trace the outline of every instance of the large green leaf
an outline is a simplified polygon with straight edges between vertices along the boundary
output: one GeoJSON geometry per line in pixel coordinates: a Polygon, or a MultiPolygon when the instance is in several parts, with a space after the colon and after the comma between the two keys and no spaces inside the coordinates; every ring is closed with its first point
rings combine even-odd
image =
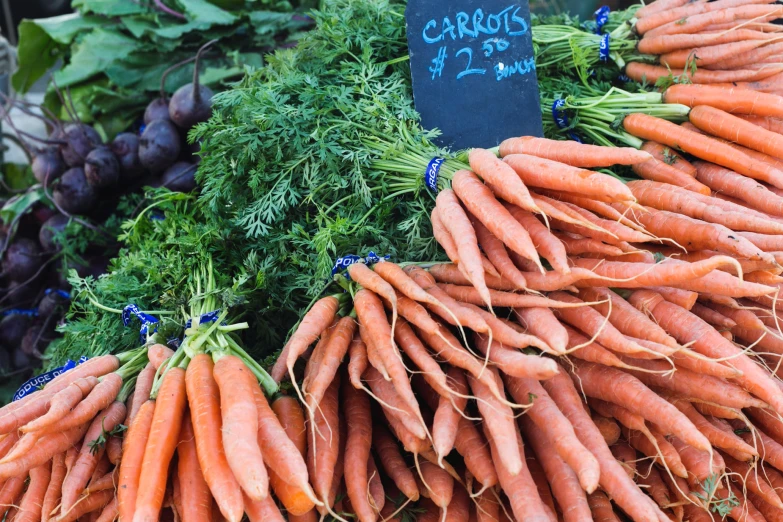
{"type": "Polygon", "coordinates": [[[227,11],[222,9],[206,0],[178,0],[178,3],[183,6],[184,11],[188,18],[194,21],[198,21],[216,25],[230,25],[236,21],[238,17],[227,11]]]}
{"type": "Polygon", "coordinates": [[[103,72],[109,66],[122,60],[131,54],[141,45],[139,41],[124,35],[117,30],[98,28],[89,33],[79,42],[74,45],[73,53],[69,64],[55,74],[55,79],[61,87],[73,85],[90,78],[95,75],[103,72]]]}
{"type": "Polygon", "coordinates": [[[44,194],[43,187],[39,187],[16,196],[7,201],[0,211],[0,219],[7,225],[20,215],[25,213],[36,203],[44,198],[44,194]]]}
{"type": "Polygon", "coordinates": [[[139,3],[132,1],[102,0],[73,0],[72,7],[78,9],[82,12],[90,12],[106,16],[122,16],[126,15],[147,13],[150,10],[139,3]]]}

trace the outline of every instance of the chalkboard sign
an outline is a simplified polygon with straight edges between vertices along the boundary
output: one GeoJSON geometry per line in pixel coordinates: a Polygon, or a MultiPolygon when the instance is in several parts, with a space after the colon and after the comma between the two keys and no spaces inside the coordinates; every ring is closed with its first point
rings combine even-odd
{"type": "Polygon", "coordinates": [[[493,147],[506,138],[525,135],[543,136],[543,132],[531,31],[528,0],[409,0],[406,12],[407,30],[415,105],[425,128],[438,128],[442,133],[438,144],[455,149],[474,147],[493,147]]]}

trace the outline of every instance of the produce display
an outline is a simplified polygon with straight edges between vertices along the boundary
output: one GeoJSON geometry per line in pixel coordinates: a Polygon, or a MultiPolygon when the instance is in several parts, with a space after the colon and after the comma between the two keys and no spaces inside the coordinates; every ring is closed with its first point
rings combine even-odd
{"type": "MultiPolygon", "coordinates": [[[[523,100],[541,108],[546,137],[520,136],[464,151],[441,150],[415,113],[406,55],[404,1],[328,0],[308,15],[316,25],[291,48],[279,50],[229,90],[213,95],[195,76],[163,108],[157,99],[148,104],[145,133],[156,133],[147,169],[160,173],[176,154],[163,150],[189,127],[188,143],[200,143],[195,181],[187,190],[151,186],[120,227],[121,250],[100,277],[70,272],[71,305],[45,355],[47,373],[23,385],[12,402],[0,409],[0,511],[7,521],[344,521],[704,521],[769,522],[783,520],[783,117],[777,37],[783,6],[766,0],[659,0],[583,23],[570,17],[534,17],[532,28],[541,100],[523,100]]],[[[21,281],[27,262],[15,268],[6,256],[3,271],[21,281]]],[[[104,180],[102,163],[85,182],[104,180]]]]}

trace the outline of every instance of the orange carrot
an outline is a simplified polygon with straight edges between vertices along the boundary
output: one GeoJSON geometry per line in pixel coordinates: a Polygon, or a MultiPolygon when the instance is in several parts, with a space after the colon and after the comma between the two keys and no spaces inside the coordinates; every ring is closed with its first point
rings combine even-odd
{"type": "Polygon", "coordinates": [[[614,420],[600,415],[592,415],[592,420],[601,433],[605,441],[610,447],[619,440],[621,433],[621,428],[614,420]]]}
{"type": "Polygon", "coordinates": [[[53,522],[75,522],[83,516],[101,510],[111,502],[114,497],[114,492],[110,490],[103,490],[87,496],[73,507],[70,511],[61,515],[53,520],[53,522]]]}
{"type": "MultiPolygon", "coordinates": [[[[330,493],[334,490],[333,483],[335,476],[340,450],[343,444],[340,426],[339,403],[340,375],[338,374],[327,389],[326,393],[310,424],[307,433],[309,441],[307,459],[309,473],[313,484],[313,488],[318,498],[331,507],[333,503],[330,493]]],[[[300,509],[296,509],[295,514],[305,510],[306,505],[302,505],[300,509]]],[[[329,511],[324,507],[319,506],[318,510],[322,513],[329,511]]]]}
{"type": "Polygon", "coordinates": [[[577,436],[583,444],[598,460],[601,471],[600,483],[603,489],[609,493],[617,504],[633,518],[640,520],[657,520],[663,522],[668,520],[652,501],[642,493],[629,478],[620,465],[616,462],[603,438],[584,409],[583,405],[575,387],[563,370],[558,375],[542,383],[544,387],[563,413],[571,423],[577,436]]]}
{"type": "Polygon", "coordinates": [[[716,108],[700,104],[692,109],[689,116],[691,123],[709,134],[730,140],[757,151],[777,157],[781,157],[780,148],[783,143],[783,136],[755,125],[729,113],[716,108]]]}
{"type": "Polygon", "coordinates": [[[418,500],[420,495],[415,477],[405,462],[395,441],[386,428],[376,422],[372,428],[373,445],[382,467],[386,474],[394,483],[399,490],[409,499],[414,502],[418,500]]]}
{"type": "MultiPolygon", "coordinates": [[[[675,168],[690,176],[695,178],[696,174],[696,168],[679,154],[674,150],[659,143],[651,141],[647,141],[642,146],[641,150],[646,151],[659,161],[663,162],[670,166],[675,168]]],[[[668,89],[665,94],[667,96],[668,89]]]]}
{"type": "Polygon", "coordinates": [[[598,463],[593,456],[579,441],[572,427],[557,407],[543,387],[534,379],[507,377],[508,389],[517,403],[523,405],[532,403],[532,407],[528,409],[526,415],[549,441],[559,456],[576,472],[583,489],[589,492],[595,490],[598,485],[600,472],[598,463]]]}
{"type": "Polygon", "coordinates": [[[691,311],[692,313],[714,326],[726,329],[730,329],[738,325],[734,321],[727,317],[712,309],[702,305],[696,304],[691,311]]]}
{"type": "MultiPolygon", "coordinates": [[[[687,4],[689,5],[694,3],[687,0],[656,0],[645,5],[636,11],[636,17],[639,19],[681,7],[687,4]]],[[[701,2],[705,0],[697,0],[701,2]]]]}
{"type": "MultiPolygon", "coordinates": [[[[458,246],[450,232],[443,223],[438,207],[434,207],[431,213],[431,223],[433,230],[433,236],[451,261],[456,264],[466,277],[470,278],[465,266],[461,261],[458,246]]],[[[479,254],[483,269],[488,274],[499,275],[498,271],[492,264],[486,256],[479,254]]]]}
{"type": "Polygon", "coordinates": [[[181,368],[169,368],[164,376],[157,399],[149,436],[142,464],[133,522],[153,522],[158,520],[165,493],[169,465],[176,449],[187,399],[186,395],[185,370],[181,368]]]}
{"type": "Polygon", "coordinates": [[[559,141],[533,137],[510,138],[501,143],[499,149],[501,158],[512,154],[525,154],[561,163],[575,167],[586,168],[609,167],[615,165],[631,165],[643,162],[650,158],[650,154],[631,148],[618,148],[590,145],[569,141],[559,141]]]}
{"type": "Polygon", "coordinates": [[[476,233],[479,245],[487,256],[489,260],[497,269],[501,276],[509,280],[520,289],[526,288],[526,281],[520,270],[516,267],[505,246],[501,240],[496,237],[478,220],[471,216],[471,221],[476,233]]]}
{"type": "Polygon", "coordinates": [[[635,28],[638,33],[643,35],[649,31],[665,24],[685,18],[749,4],[765,4],[773,2],[766,0],[718,0],[720,1],[709,3],[701,3],[689,2],[683,6],[671,6],[664,4],[666,8],[656,6],[659,2],[655,2],[650,6],[641,10],[642,15],[636,25],[635,28]]]}
{"type": "Polygon", "coordinates": [[[51,475],[51,468],[50,463],[30,470],[30,481],[19,506],[19,510],[14,519],[15,522],[37,522],[41,520],[42,514],[42,503],[50,481],[51,475]]]}
{"type": "Polygon", "coordinates": [[[223,516],[231,522],[239,521],[242,517],[243,505],[241,489],[229,466],[223,449],[222,422],[220,407],[220,394],[218,386],[213,375],[214,364],[211,357],[205,354],[198,354],[189,363],[186,374],[186,386],[199,463],[211,492],[223,516]]]}
{"type": "MultiPolygon", "coordinates": [[[[485,281],[483,265],[481,259],[482,257],[478,247],[478,240],[467,216],[462,208],[454,191],[448,189],[439,193],[436,201],[436,205],[443,224],[454,240],[456,245],[460,264],[475,287],[485,296],[488,292],[485,281]]],[[[489,302],[487,297],[484,302],[489,302]]]]}
{"type": "Polygon", "coordinates": [[[505,345],[495,341],[489,342],[488,338],[475,334],[475,343],[479,350],[493,363],[503,370],[505,374],[515,377],[541,379],[548,379],[558,371],[553,360],[534,355],[526,354],[509,348],[505,345]]]}
{"type": "MultiPolygon", "coordinates": [[[[772,132],[783,134],[783,111],[783,107],[780,112],[780,116],[759,116],[743,114],[739,114],[739,117],[749,122],[762,127],[772,132]]],[[[776,101],[781,97],[775,97],[776,101]]]]}
{"type": "Polygon", "coordinates": [[[371,367],[365,371],[364,378],[369,385],[375,397],[387,407],[389,415],[395,418],[412,434],[416,437],[423,440],[427,438],[427,432],[423,423],[418,420],[416,413],[412,411],[407,403],[400,396],[390,382],[385,380],[381,374],[375,368],[371,367]]]}
{"type": "Polygon", "coordinates": [[[604,493],[599,490],[588,495],[587,499],[592,515],[592,519],[597,522],[619,522],[619,518],[614,513],[611,503],[604,493]]]}
{"type": "Polygon", "coordinates": [[[162,367],[167,360],[174,354],[174,351],[162,344],[156,344],[148,348],[147,353],[150,361],[155,368],[157,370],[162,367]]]}
{"type": "Polygon", "coordinates": [[[383,485],[374,458],[371,453],[367,463],[367,475],[369,479],[368,489],[369,495],[368,495],[371,505],[376,512],[380,513],[384,508],[386,499],[383,485]]]}
{"type": "MultiPolygon", "coordinates": [[[[772,40],[776,35],[747,29],[736,29],[729,31],[721,31],[709,33],[668,35],[644,38],[639,42],[638,47],[639,52],[647,54],[662,54],[680,49],[686,49],[737,42],[754,39],[761,40],[772,40]]],[[[721,86],[734,86],[728,83],[721,86]]]]}
{"type": "Polygon", "coordinates": [[[150,432],[155,408],[155,401],[147,400],[139,409],[129,428],[125,438],[124,449],[124,458],[120,466],[120,474],[118,484],[119,511],[121,521],[133,520],[143,458],[150,432]]]}
{"type": "Polygon", "coordinates": [[[726,454],[722,454],[722,457],[725,462],[728,471],[739,475],[747,489],[763,498],[765,501],[783,511],[783,503],[776,492],[763,475],[763,470],[760,474],[756,466],[752,467],[746,463],[739,461],[726,454]]]}
{"type": "Polygon", "coordinates": [[[565,352],[568,341],[568,333],[549,308],[541,307],[542,308],[535,307],[531,308],[514,308],[514,313],[518,322],[532,334],[540,338],[557,353],[565,352]]]}
{"type": "Polygon", "coordinates": [[[646,37],[652,37],[687,33],[691,34],[700,32],[712,25],[733,22],[738,20],[764,18],[768,16],[778,17],[783,13],[783,8],[773,5],[744,5],[728,8],[687,16],[680,20],[672,21],[645,32],[646,37]]]}
{"type": "Polygon", "coordinates": [[[99,460],[105,455],[105,436],[117,427],[125,418],[127,412],[123,402],[114,402],[93,420],[87,431],[77,459],[63,483],[61,504],[63,511],[68,511],[75,504],[94,472],[99,460]]]}
{"type": "Polygon", "coordinates": [[[555,235],[536,218],[533,214],[513,205],[507,205],[506,207],[517,221],[526,229],[530,236],[535,247],[543,257],[547,259],[555,270],[562,273],[570,273],[565,247],[555,235]]]}
{"type": "MultiPolygon", "coordinates": [[[[783,117],[783,97],[740,89],[726,89],[719,87],[680,84],[669,87],[664,94],[664,103],[675,103],[695,107],[699,105],[705,105],[726,111],[735,114],[751,115],[761,117],[783,117]]],[[[747,41],[744,45],[750,45],[747,41]]]]}
{"type": "Polygon", "coordinates": [[[78,379],[52,397],[48,411],[43,415],[23,426],[20,431],[27,433],[48,427],[56,423],[62,419],[76,407],[91,391],[99,382],[98,378],[90,376],[78,379]]]}
{"type": "Polygon", "coordinates": [[[757,160],[752,159],[730,147],[715,140],[661,119],[638,113],[627,116],[622,124],[627,132],[643,139],[657,141],[671,147],[677,147],[702,159],[731,169],[744,175],[758,179],[769,180],[775,178],[779,179],[783,176],[783,172],[757,160]]]}
{"type": "Polygon", "coordinates": [[[691,403],[697,411],[698,411],[703,415],[711,416],[716,418],[731,419],[741,419],[742,417],[741,413],[731,408],[728,408],[713,404],[696,401],[691,401],[691,403]]]}
{"type": "Polygon", "coordinates": [[[701,451],[686,444],[677,437],[671,437],[671,440],[688,472],[688,481],[692,487],[697,487],[702,482],[715,473],[722,473],[725,468],[725,464],[718,452],[711,452],[701,451]]]}
{"type": "Polygon", "coordinates": [[[44,435],[36,441],[35,447],[14,459],[0,464],[0,480],[7,479],[24,475],[32,469],[41,466],[57,454],[65,451],[82,439],[89,425],[85,424],[74,428],[44,435]]]}
{"type": "Polygon", "coordinates": [[[153,386],[156,368],[149,362],[137,377],[136,383],[133,395],[128,409],[127,424],[130,425],[141,407],[148,399],[153,386]]]}
{"type": "MultiPolygon", "coordinates": [[[[698,169],[697,177],[714,190],[732,197],[736,197],[744,201],[760,211],[779,216],[783,215],[783,199],[775,194],[753,179],[742,176],[722,167],[701,162],[695,162],[698,169]]],[[[775,231],[751,230],[751,232],[770,234],[779,234],[775,231]]],[[[745,230],[743,227],[737,230],[745,230]]]]}
{"type": "Polygon", "coordinates": [[[180,516],[183,522],[195,522],[200,521],[211,522],[212,516],[212,497],[209,487],[204,479],[198,460],[194,433],[190,415],[184,415],[177,448],[177,474],[182,498],[180,516]]]}
{"type": "MultiPolygon", "coordinates": [[[[118,501],[115,496],[102,510],[99,517],[94,522],[113,522],[117,519],[118,515],[118,501]]],[[[201,520],[209,521],[209,519],[203,519],[201,520]]]]}
{"type": "Polygon", "coordinates": [[[433,446],[438,456],[440,461],[450,453],[454,446],[460,419],[467,403],[468,387],[464,372],[451,366],[448,371],[448,379],[456,394],[452,396],[440,396],[437,408],[435,412],[432,429],[433,446]]]}
{"type": "Polygon", "coordinates": [[[268,497],[262,501],[257,501],[245,496],[244,504],[247,515],[250,522],[285,522],[286,519],[281,514],[272,497],[268,497]]]}
{"type": "Polygon", "coordinates": [[[524,183],[510,167],[491,152],[483,149],[472,149],[469,154],[469,162],[471,167],[485,182],[499,198],[530,212],[540,212],[524,183]]]}
{"type": "Polygon", "coordinates": [[[49,483],[43,498],[41,510],[41,522],[48,522],[60,499],[62,486],[66,474],[65,457],[65,453],[60,453],[55,455],[52,461],[52,468],[49,483]]]}
{"type": "Polygon", "coordinates": [[[345,406],[345,417],[347,421],[347,435],[345,451],[345,480],[348,496],[360,522],[376,521],[377,517],[367,498],[368,479],[367,474],[367,462],[370,453],[372,438],[372,423],[369,399],[364,393],[346,384],[342,388],[342,396],[345,406]]]}
{"type": "Polygon", "coordinates": [[[337,298],[330,295],[319,300],[302,319],[296,331],[289,339],[271,371],[271,375],[276,382],[280,382],[284,377],[287,371],[292,375],[294,363],[307,349],[331,324],[338,310],[340,304],[337,298]]]}
{"type": "Polygon", "coordinates": [[[42,428],[38,433],[66,430],[76,427],[92,419],[97,413],[110,405],[114,401],[121,389],[123,382],[121,377],[116,373],[112,373],[103,377],[100,383],[97,384],[83,400],[64,417],[59,420],[56,424],[42,428]]]}

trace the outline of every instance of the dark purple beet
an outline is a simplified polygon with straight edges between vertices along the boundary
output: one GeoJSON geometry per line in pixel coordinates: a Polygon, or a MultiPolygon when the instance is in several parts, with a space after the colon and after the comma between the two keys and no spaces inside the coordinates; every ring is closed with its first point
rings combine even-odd
{"type": "MultiPolygon", "coordinates": [[[[39,317],[46,318],[51,316],[56,319],[62,316],[69,306],[69,300],[64,297],[55,291],[53,291],[42,298],[38,306],[38,311],[39,317]]],[[[0,329],[2,326],[0,322],[0,329]]]]}
{"type": "Polygon", "coordinates": [[[18,348],[31,322],[31,317],[19,314],[13,314],[5,317],[0,322],[0,344],[10,350],[18,348]]]}
{"type": "Polygon", "coordinates": [[[25,354],[31,357],[40,358],[51,340],[50,333],[45,330],[42,324],[34,324],[27,330],[21,342],[21,351],[25,354]]]}
{"type": "Polygon", "coordinates": [[[184,162],[177,162],[165,171],[162,178],[162,185],[172,191],[177,192],[193,192],[197,187],[195,179],[195,175],[197,168],[195,164],[184,162]]]}
{"type": "Polygon", "coordinates": [[[113,152],[107,146],[102,146],[96,148],[89,153],[85,161],[84,171],[87,181],[92,187],[99,188],[106,188],[114,186],[118,183],[120,175],[120,169],[118,161],[113,152]]]}
{"type": "Polygon", "coordinates": [[[31,166],[34,176],[38,182],[43,183],[47,180],[47,175],[49,183],[60,177],[68,168],[60,152],[59,148],[55,147],[47,147],[34,155],[31,166]]]}
{"type": "Polygon", "coordinates": [[[51,252],[58,250],[60,247],[54,241],[54,236],[64,230],[71,219],[61,214],[57,214],[45,222],[41,227],[39,234],[39,242],[44,251],[51,252]]]}
{"type": "Polygon", "coordinates": [[[13,351],[12,356],[11,354],[13,368],[18,369],[16,370],[32,367],[33,361],[20,347],[13,351]]]}
{"type": "Polygon", "coordinates": [[[58,214],[56,210],[44,205],[39,205],[34,208],[32,214],[36,222],[42,224],[49,220],[52,217],[58,214]]]}
{"type": "Polygon", "coordinates": [[[30,308],[34,306],[34,301],[37,299],[40,286],[36,281],[24,285],[21,283],[11,281],[5,291],[5,297],[2,303],[2,307],[30,308]]]}
{"type": "Polygon", "coordinates": [[[82,168],[76,167],[67,171],[58,182],[54,189],[53,197],[56,203],[65,211],[72,214],[78,214],[86,212],[93,208],[96,202],[96,194],[94,190],[87,181],[85,173],[82,168]]]}
{"type": "Polygon", "coordinates": [[[196,85],[189,83],[179,88],[173,95],[169,105],[169,116],[178,126],[184,129],[189,129],[197,124],[208,120],[211,116],[213,91],[204,85],[196,85]]]}
{"type": "Polygon", "coordinates": [[[144,172],[139,157],[139,136],[133,133],[121,133],[115,137],[111,145],[111,150],[116,156],[120,166],[121,175],[124,179],[129,180],[136,178],[144,172]]]}
{"type": "Polygon", "coordinates": [[[101,137],[93,127],[83,124],[69,124],[64,127],[63,138],[68,144],[61,146],[61,152],[66,164],[71,167],[82,166],[89,152],[102,143],[101,137]]]}
{"type": "Polygon", "coordinates": [[[27,238],[19,238],[9,245],[2,262],[2,270],[4,275],[11,280],[20,282],[28,279],[34,275],[40,268],[44,260],[39,246],[37,242],[27,238]]]}
{"type": "Polygon", "coordinates": [[[145,124],[148,124],[154,120],[161,119],[168,120],[170,119],[169,112],[169,99],[159,97],[149,103],[145,110],[143,120],[145,124]]]}
{"type": "Polygon", "coordinates": [[[140,139],[139,154],[140,161],[145,168],[153,173],[159,173],[175,163],[181,150],[181,139],[178,130],[170,120],[154,120],[147,125],[140,139]]]}

